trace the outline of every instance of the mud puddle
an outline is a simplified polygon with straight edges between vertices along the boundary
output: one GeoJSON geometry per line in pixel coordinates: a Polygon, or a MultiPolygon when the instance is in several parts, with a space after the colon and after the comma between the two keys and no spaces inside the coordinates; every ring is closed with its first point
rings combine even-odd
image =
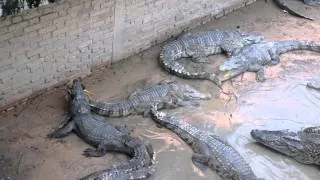
{"type": "MultiPolygon", "coordinates": [[[[97,72],[84,79],[85,86],[94,93],[98,99],[108,102],[114,101],[124,97],[134,90],[139,89],[164,79],[173,79],[190,84],[204,91],[211,92],[216,98],[209,101],[202,101],[200,108],[181,108],[169,112],[205,131],[213,132],[226,138],[234,148],[236,148],[252,167],[257,176],[270,180],[317,180],[320,175],[319,168],[300,164],[293,160],[255,144],[250,136],[250,130],[254,128],[278,129],[289,128],[295,131],[306,125],[319,124],[320,110],[320,93],[306,88],[305,84],[312,79],[320,78],[320,71],[319,54],[299,51],[282,55],[280,64],[266,69],[267,82],[261,83],[256,83],[254,73],[247,73],[224,84],[223,89],[234,92],[238,97],[237,101],[220,94],[217,87],[208,81],[183,80],[170,75],[162,70],[157,63],[159,52],[161,46],[157,46],[101,71],[97,72]]],[[[49,140],[45,136],[67,118],[66,90],[63,86],[51,94],[36,99],[29,105],[6,114],[1,114],[0,121],[0,171],[16,176],[20,179],[31,180],[45,179],[50,180],[59,179],[63,180],[76,179],[97,170],[109,168],[113,165],[127,161],[127,157],[121,154],[109,153],[102,158],[84,158],[81,152],[89,146],[73,134],[61,140],[49,140]]],[[[209,170],[203,172],[196,168],[191,162],[192,150],[181,139],[167,129],[158,127],[151,119],[138,116],[123,118],[111,118],[106,121],[112,124],[125,123],[135,128],[135,134],[147,138],[152,144],[156,153],[157,165],[156,173],[149,179],[156,180],[190,179],[194,180],[221,179],[215,173],[209,170]]],[[[239,28],[245,31],[262,33],[268,40],[292,39],[320,41],[319,31],[320,27],[319,21],[312,22],[292,17],[282,12],[271,3],[267,4],[263,1],[259,1],[253,5],[237,11],[230,15],[196,29],[239,28]]],[[[214,62],[209,66],[214,66],[224,61],[226,57],[220,56],[213,56],[208,58],[214,62]]]]}

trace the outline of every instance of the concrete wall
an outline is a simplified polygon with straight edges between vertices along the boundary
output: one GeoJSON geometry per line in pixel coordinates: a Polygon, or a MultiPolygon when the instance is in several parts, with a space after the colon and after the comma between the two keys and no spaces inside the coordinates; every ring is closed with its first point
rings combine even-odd
{"type": "Polygon", "coordinates": [[[17,15],[0,19],[0,107],[5,107],[18,100],[71,78],[88,75],[94,66],[115,62],[147,48],[154,44],[161,42],[189,27],[190,24],[201,23],[216,17],[220,17],[233,10],[254,2],[255,0],[157,0],[62,0],[56,3],[29,10],[17,15]]]}

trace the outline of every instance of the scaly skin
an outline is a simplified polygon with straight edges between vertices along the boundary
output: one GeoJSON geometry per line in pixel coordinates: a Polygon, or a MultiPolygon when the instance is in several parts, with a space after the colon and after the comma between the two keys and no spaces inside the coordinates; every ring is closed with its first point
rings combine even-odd
{"type": "MultiPolygon", "coordinates": [[[[286,2],[286,0],[274,0],[275,4],[281,9],[286,11],[290,14],[297,17],[306,19],[310,20],[314,20],[313,19],[302,15],[289,8],[286,2]]],[[[302,1],[309,5],[316,5],[312,3],[315,1],[311,0],[304,0],[302,1]]]]}
{"type": "Polygon", "coordinates": [[[319,139],[320,135],[320,127],[311,127],[300,130],[302,131],[295,132],[287,130],[277,130],[273,131],[267,130],[259,130],[255,129],[251,131],[251,136],[259,143],[269,148],[281,153],[285,155],[293,158],[297,161],[304,164],[309,164],[320,165],[320,143],[319,139]]]}
{"type": "Polygon", "coordinates": [[[105,123],[103,117],[91,113],[91,112],[87,97],[83,92],[84,88],[80,80],[74,80],[73,87],[71,93],[71,104],[70,109],[71,119],[62,127],[47,136],[51,138],[61,138],[68,135],[73,131],[80,137],[93,146],[97,147],[97,149],[93,149],[89,148],[84,151],[84,155],[90,157],[100,157],[104,155],[109,151],[116,151],[125,153],[132,157],[129,162],[110,169],[93,173],[81,179],[88,180],[94,179],[96,180],[119,179],[136,179],[147,178],[155,171],[153,161],[153,151],[151,145],[137,138],[131,137],[128,129],[123,126],[116,128],[105,123]]]}
{"type": "Polygon", "coordinates": [[[306,4],[312,6],[319,6],[320,4],[320,0],[301,0],[306,4]]]}
{"type": "Polygon", "coordinates": [[[191,125],[172,116],[167,116],[165,113],[157,111],[156,106],[154,106],[151,111],[152,117],[155,121],[167,128],[171,130],[175,133],[181,138],[189,145],[190,145],[195,153],[192,158],[193,162],[198,166],[202,165],[205,166],[209,166],[212,170],[217,172],[223,179],[238,180],[258,180],[251,168],[240,154],[228,143],[220,137],[216,135],[204,133],[204,132],[192,126],[191,125]]]}
{"type": "Polygon", "coordinates": [[[175,82],[164,81],[147,88],[143,89],[132,94],[125,100],[121,101],[117,103],[104,103],[92,100],[90,100],[90,105],[92,110],[97,114],[106,116],[111,117],[121,117],[136,114],[143,114],[144,116],[148,116],[150,111],[150,107],[154,104],[159,104],[159,108],[174,108],[182,106],[194,105],[198,105],[198,102],[195,100],[202,100],[210,99],[211,95],[207,93],[203,93],[188,85],[184,84],[180,84],[175,82]]]}
{"type": "Polygon", "coordinates": [[[320,126],[317,126],[313,127],[309,127],[305,128],[301,131],[298,132],[301,139],[306,142],[311,142],[315,144],[319,144],[320,146],[320,126]]]}
{"type": "Polygon", "coordinates": [[[264,38],[259,35],[248,34],[248,33],[237,31],[229,31],[215,30],[213,31],[200,32],[192,33],[188,33],[181,36],[176,40],[169,43],[162,48],[160,55],[160,63],[164,69],[173,74],[182,78],[197,79],[209,80],[214,82],[214,78],[213,73],[205,72],[203,71],[199,72],[195,71],[193,72],[186,70],[184,66],[180,64],[177,60],[183,58],[191,57],[193,61],[198,62],[205,62],[204,57],[211,55],[220,53],[225,52],[229,56],[236,54],[244,47],[247,45],[259,42],[264,38]]]}
{"type": "Polygon", "coordinates": [[[285,41],[263,42],[259,43],[250,45],[245,47],[240,53],[230,58],[224,63],[220,66],[215,79],[217,84],[221,84],[222,82],[230,79],[243,73],[247,71],[256,72],[257,76],[257,80],[261,82],[265,80],[264,71],[264,65],[273,65],[278,64],[280,61],[279,55],[290,51],[299,50],[312,50],[310,51],[320,52],[320,44],[316,44],[313,42],[309,42],[297,41],[293,40],[291,41],[285,41]]]}

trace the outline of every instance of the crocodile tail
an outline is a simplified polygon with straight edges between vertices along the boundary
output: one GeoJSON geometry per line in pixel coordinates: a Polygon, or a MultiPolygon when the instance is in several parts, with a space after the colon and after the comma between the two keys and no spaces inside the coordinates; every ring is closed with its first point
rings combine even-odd
{"type": "Polygon", "coordinates": [[[112,180],[117,179],[126,180],[145,179],[146,179],[152,175],[153,173],[154,175],[155,169],[156,169],[155,164],[151,164],[151,165],[137,169],[133,170],[119,169],[115,168],[99,171],[96,172],[88,175],[80,179],[81,180],[112,180]]]}
{"type": "Polygon", "coordinates": [[[178,62],[174,60],[169,60],[169,61],[161,59],[160,63],[164,68],[164,69],[172,74],[174,74],[179,77],[190,79],[209,79],[210,75],[210,73],[204,71],[202,72],[190,72],[186,70],[184,66],[183,66],[178,62]]]}
{"type": "MultiPolygon", "coordinates": [[[[177,59],[179,59],[187,56],[185,49],[185,43],[184,41],[180,39],[172,42],[164,46],[160,54],[160,64],[164,69],[170,73],[183,78],[194,79],[208,79],[209,75],[209,73],[205,72],[190,72],[186,70],[184,66],[177,62],[177,59]]],[[[186,35],[184,36],[188,36],[190,35],[186,35]]]]}
{"type": "Polygon", "coordinates": [[[277,50],[280,54],[285,53],[290,51],[299,50],[308,50],[316,52],[320,52],[320,45],[319,43],[311,42],[299,41],[293,40],[291,41],[279,41],[275,43],[275,48],[276,46],[277,50]]]}
{"type": "Polygon", "coordinates": [[[121,142],[129,149],[128,155],[133,157],[128,162],[109,169],[98,171],[88,175],[81,179],[84,180],[110,180],[119,179],[123,180],[140,179],[145,179],[151,176],[155,171],[155,167],[156,165],[154,156],[154,152],[149,152],[150,148],[148,144],[141,139],[127,135],[121,136],[121,142]]]}
{"type": "Polygon", "coordinates": [[[130,115],[134,110],[134,108],[131,102],[129,101],[124,101],[117,103],[105,103],[93,100],[89,100],[89,103],[92,111],[100,115],[106,116],[109,117],[122,117],[130,115]]]}
{"type": "Polygon", "coordinates": [[[312,18],[306,17],[300,14],[289,8],[284,0],[274,0],[275,4],[280,8],[283,10],[287,11],[290,14],[297,17],[306,19],[311,20],[315,20],[312,18]]]}

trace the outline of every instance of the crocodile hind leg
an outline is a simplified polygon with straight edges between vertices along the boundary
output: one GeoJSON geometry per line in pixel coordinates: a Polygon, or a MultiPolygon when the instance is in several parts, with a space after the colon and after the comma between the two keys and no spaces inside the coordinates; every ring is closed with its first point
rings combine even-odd
{"type": "Polygon", "coordinates": [[[71,133],[74,128],[75,128],[75,124],[74,121],[71,120],[71,117],[63,126],[54,131],[54,132],[47,135],[48,138],[61,138],[66,136],[71,133]]]}
{"type": "Polygon", "coordinates": [[[128,126],[125,124],[119,124],[121,125],[116,125],[115,128],[121,132],[126,135],[130,135],[134,130],[133,128],[128,126]]]}
{"type": "Polygon", "coordinates": [[[193,164],[201,170],[204,171],[208,169],[208,164],[210,157],[205,155],[194,153],[192,156],[192,158],[193,164]]]}
{"type": "Polygon", "coordinates": [[[86,148],[88,149],[84,150],[83,155],[87,157],[101,157],[105,155],[108,151],[122,152],[126,152],[129,153],[129,148],[125,148],[125,145],[119,141],[113,140],[105,140],[101,142],[96,149],[90,148],[86,148]]]}
{"type": "Polygon", "coordinates": [[[195,57],[191,57],[191,61],[197,63],[204,63],[208,64],[211,62],[208,60],[209,59],[205,57],[207,56],[197,56],[195,57]]]}
{"type": "Polygon", "coordinates": [[[191,62],[192,61],[196,63],[209,63],[209,62],[208,58],[205,57],[209,54],[206,49],[202,47],[195,46],[191,48],[190,47],[186,50],[187,56],[188,54],[191,58],[191,62]]]}
{"type": "Polygon", "coordinates": [[[209,155],[210,153],[209,147],[205,144],[200,142],[196,142],[192,143],[192,148],[194,151],[195,152],[192,157],[193,164],[197,167],[203,171],[207,169],[208,168],[208,164],[210,159],[209,155]]]}

